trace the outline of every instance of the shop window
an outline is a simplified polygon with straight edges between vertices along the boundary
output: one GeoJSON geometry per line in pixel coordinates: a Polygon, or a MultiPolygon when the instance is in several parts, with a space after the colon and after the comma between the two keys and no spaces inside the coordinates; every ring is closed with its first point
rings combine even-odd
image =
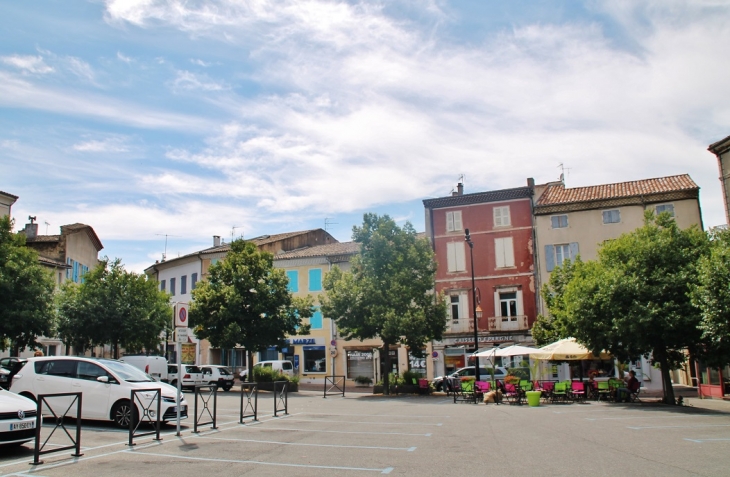
{"type": "MultiPolygon", "coordinates": [[[[426,375],[426,354],[424,349],[421,357],[417,357],[409,352],[409,370],[415,373],[417,373],[425,377],[426,375]]],[[[411,382],[406,384],[412,384],[411,382]]]]}
{"type": "Polygon", "coordinates": [[[325,346],[303,346],[304,373],[322,373],[326,372],[326,350],[325,346]]]}
{"type": "Polygon", "coordinates": [[[372,351],[348,350],[346,351],[347,361],[347,379],[353,379],[358,376],[362,376],[370,378],[374,380],[373,354],[372,351]]]}

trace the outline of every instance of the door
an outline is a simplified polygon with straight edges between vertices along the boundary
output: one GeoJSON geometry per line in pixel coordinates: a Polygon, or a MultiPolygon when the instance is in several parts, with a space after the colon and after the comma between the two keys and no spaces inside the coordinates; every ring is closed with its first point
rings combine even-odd
{"type": "Polygon", "coordinates": [[[82,418],[95,419],[109,419],[110,414],[109,401],[110,391],[112,386],[119,386],[119,384],[111,384],[112,381],[116,382],[116,379],[108,373],[105,369],[94,363],[83,361],[79,361],[77,367],[77,374],[76,378],[72,379],[72,392],[83,392],[82,409],[82,418]],[[106,383],[100,382],[96,379],[103,376],[110,381],[106,383]]]}
{"type": "MultiPolygon", "coordinates": [[[[34,387],[36,396],[72,392],[72,381],[76,374],[77,360],[60,359],[56,360],[46,360],[35,363],[35,372],[34,387]]],[[[50,397],[45,400],[56,415],[61,416],[70,407],[75,398],[66,396],[64,397],[50,397]]],[[[75,416],[76,405],[74,404],[73,409],[69,410],[68,416],[75,416]]]]}

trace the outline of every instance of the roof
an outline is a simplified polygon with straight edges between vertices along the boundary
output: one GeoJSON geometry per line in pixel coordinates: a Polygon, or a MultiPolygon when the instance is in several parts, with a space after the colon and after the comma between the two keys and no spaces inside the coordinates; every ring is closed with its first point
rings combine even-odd
{"type": "Polygon", "coordinates": [[[46,266],[57,268],[68,269],[72,268],[71,266],[61,261],[56,260],[43,256],[39,256],[38,259],[39,263],[46,266]]]}
{"type": "Polygon", "coordinates": [[[535,205],[535,211],[537,215],[563,210],[567,207],[571,210],[589,209],[615,205],[624,205],[659,202],[683,199],[695,199],[699,197],[699,187],[687,174],[680,175],[601,185],[573,188],[566,188],[562,183],[548,186],[535,205]]]}
{"type": "Polygon", "coordinates": [[[91,241],[97,250],[98,252],[104,248],[99,238],[92,227],[88,225],[79,223],[74,224],[65,225],[61,226],[62,235],[65,231],[74,232],[79,232],[85,230],[91,241]]]}
{"type": "Polygon", "coordinates": [[[10,197],[16,200],[20,197],[0,190],[0,194],[2,194],[6,196],[10,197]]]}
{"type": "Polygon", "coordinates": [[[361,244],[356,242],[347,242],[343,243],[335,243],[299,249],[281,253],[274,256],[274,260],[286,260],[300,258],[304,258],[324,256],[332,256],[351,255],[359,253],[360,251],[361,244]]]}
{"type": "Polygon", "coordinates": [[[32,238],[26,237],[26,242],[45,243],[57,242],[60,241],[61,235],[38,235],[32,238]]]}
{"type": "Polygon", "coordinates": [[[720,155],[730,150],[730,136],[727,137],[708,146],[708,150],[716,155],[720,155]]]}
{"type": "Polygon", "coordinates": [[[505,201],[510,200],[530,198],[532,195],[532,188],[528,187],[517,188],[458,195],[423,200],[424,206],[429,209],[449,207],[460,206],[479,203],[505,201]]]}

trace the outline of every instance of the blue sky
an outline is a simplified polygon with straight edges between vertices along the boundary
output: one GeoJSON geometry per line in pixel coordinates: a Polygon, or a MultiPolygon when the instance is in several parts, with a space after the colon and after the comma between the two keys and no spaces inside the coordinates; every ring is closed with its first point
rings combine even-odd
{"type": "Polygon", "coordinates": [[[530,176],[539,183],[557,179],[564,163],[568,187],[689,173],[700,186],[705,226],[725,223],[716,161],[706,146],[730,134],[730,96],[727,92],[730,4],[726,1],[491,1],[391,0],[387,1],[255,0],[184,1],[180,0],[4,1],[0,10],[0,189],[21,197],[12,209],[19,229],[30,215],[36,215],[42,232],[57,233],[59,225],[80,222],[92,225],[105,245],[102,255],[121,258],[130,270],[141,271],[163,255],[167,233],[167,256],[172,257],[212,245],[212,235],[251,237],[327,226],[334,237],[346,242],[365,212],[386,213],[423,231],[423,199],[448,195],[463,174],[466,193],[522,186],[530,176]]]}

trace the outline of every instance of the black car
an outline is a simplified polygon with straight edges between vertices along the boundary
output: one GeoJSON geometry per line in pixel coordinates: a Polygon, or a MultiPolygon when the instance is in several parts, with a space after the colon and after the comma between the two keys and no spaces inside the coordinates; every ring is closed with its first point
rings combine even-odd
{"type": "Polygon", "coordinates": [[[12,357],[8,357],[0,359],[0,388],[9,389],[12,381],[12,377],[26,364],[27,360],[26,358],[12,357]]]}
{"type": "MultiPolygon", "coordinates": [[[[461,368],[448,376],[452,377],[475,376],[475,370],[474,366],[470,366],[461,368]]],[[[499,380],[503,380],[506,375],[508,374],[505,368],[497,366],[494,372],[494,379],[499,380]]],[[[491,380],[491,368],[480,367],[480,380],[491,380]]],[[[433,379],[433,385],[436,391],[442,391],[444,376],[438,376],[433,379]]]]}

